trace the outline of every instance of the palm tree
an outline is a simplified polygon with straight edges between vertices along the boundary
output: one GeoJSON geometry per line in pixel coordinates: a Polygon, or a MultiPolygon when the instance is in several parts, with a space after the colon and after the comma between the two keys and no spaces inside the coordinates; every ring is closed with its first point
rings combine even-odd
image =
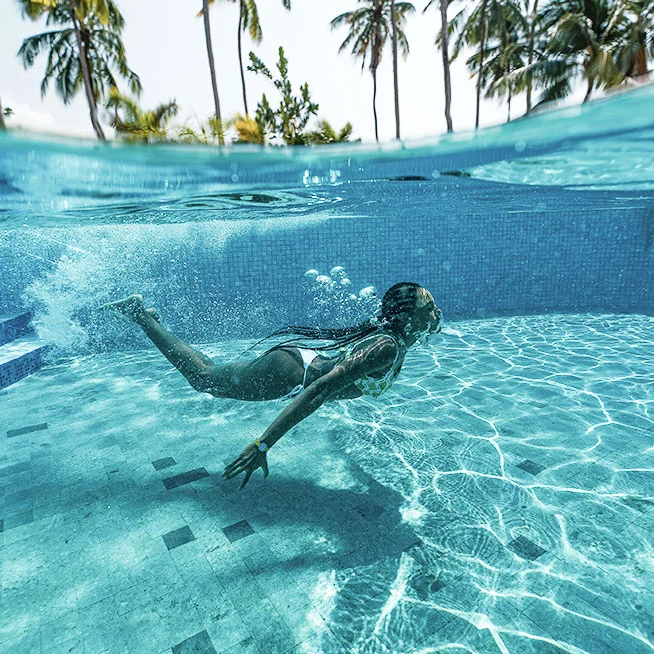
{"type": "MultiPolygon", "coordinates": [[[[493,33],[496,42],[489,47],[486,69],[490,69],[490,74],[484,74],[483,86],[487,88],[486,97],[507,94],[510,103],[511,95],[526,91],[526,114],[530,113],[533,107],[533,91],[536,86],[544,88],[539,103],[547,102],[564,97],[570,93],[572,80],[575,74],[573,62],[553,54],[550,45],[551,34],[554,29],[552,18],[538,11],[539,0],[504,0],[503,5],[506,17],[504,26],[500,23],[494,26],[493,33]]],[[[475,68],[478,62],[478,55],[474,55],[471,59],[475,68]]]]}
{"type": "MultiPolygon", "coordinates": [[[[237,34],[237,45],[243,100],[246,119],[249,115],[246,88],[242,50],[242,34],[247,31],[254,42],[259,44],[262,40],[263,34],[259,18],[258,8],[255,0],[231,0],[231,2],[238,2],[239,6],[239,16],[237,34]]],[[[199,15],[207,15],[207,7],[214,4],[215,0],[208,0],[208,2],[203,1],[203,8],[199,15]]],[[[291,10],[291,0],[282,0],[282,4],[287,10],[291,10]]],[[[207,19],[205,19],[205,34],[207,31],[207,19]]],[[[212,78],[212,84],[215,77],[214,72],[212,78]]],[[[214,94],[214,99],[216,98],[217,90],[214,94]]],[[[210,61],[210,68],[214,65],[210,61]]],[[[212,53],[209,59],[213,59],[212,53]]],[[[210,33],[208,37],[210,40],[210,33]]]]}
{"type": "Polygon", "coordinates": [[[486,59],[489,41],[501,34],[505,28],[506,6],[512,3],[512,0],[481,0],[478,5],[467,6],[453,19],[452,24],[459,33],[455,43],[452,59],[456,58],[464,46],[478,46],[477,52],[470,57],[467,62],[469,68],[477,74],[475,129],[479,128],[481,92],[487,75],[485,69],[487,63],[486,59]]]}
{"type": "Polygon", "coordinates": [[[554,0],[545,8],[544,19],[554,32],[548,46],[552,59],[572,74],[580,72],[586,80],[587,88],[583,103],[589,100],[594,89],[615,86],[623,81],[624,75],[620,70],[617,61],[624,36],[628,31],[630,22],[627,11],[627,3],[610,0],[554,0]]]}
{"type": "Polygon", "coordinates": [[[487,57],[482,84],[486,91],[486,97],[501,96],[506,95],[508,108],[507,117],[507,122],[511,120],[511,102],[514,94],[521,89],[516,72],[528,68],[524,62],[525,53],[529,49],[528,45],[522,37],[527,34],[527,42],[529,38],[529,31],[527,22],[518,5],[508,0],[503,7],[505,14],[505,23],[497,25],[493,35],[493,43],[489,45],[486,55],[487,57]]]}
{"type": "Polygon", "coordinates": [[[628,3],[628,14],[631,20],[624,37],[624,41],[619,50],[618,57],[621,71],[628,77],[644,76],[648,74],[648,59],[654,59],[654,0],[634,0],[628,3]]]}
{"type": "MultiPolygon", "coordinates": [[[[451,115],[451,83],[448,38],[449,34],[447,12],[449,0],[438,0],[441,18],[441,27],[439,36],[437,42],[440,46],[441,51],[444,77],[445,103],[445,115],[448,133],[453,132],[453,125],[451,115]]],[[[427,11],[437,0],[430,0],[423,12],[427,11]]]]}
{"type": "Polygon", "coordinates": [[[120,93],[116,88],[110,91],[106,106],[108,110],[113,110],[113,115],[110,121],[111,126],[128,141],[140,141],[147,142],[166,139],[167,135],[166,129],[168,121],[178,113],[178,106],[175,100],[160,104],[154,110],[144,110],[139,107],[136,100],[120,93]]]}
{"type": "Polygon", "coordinates": [[[127,81],[132,93],[140,93],[141,85],[138,76],[128,67],[123,44],[120,35],[124,26],[124,19],[112,0],[19,0],[22,6],[23,14],[33,20],[46,16],[46,25],[61,25],[62,29],[48,31],[25,39],[18,53],[25,67],[31,67],[39,53],[48,50],[48,55],[45,74],[41,84],[41,95],[45,95],[50,80],[54,78],[56,90],[65,104],[69,104],[76,93],[84,86],[92,126],[98,138],[104,141],[105,137],[97,115],[97,105],[109,88],[117,87],[117,81],[114,72],[127,81]]]}
{"type": "Polygon", "coordinates": [[[534,61],[536,38],[539,34],[539,29],[542,25],[541,17],[538,11],[538,6],[539,0],[533,0],[533,4],[530,8],[530,0],[524,0],[527,11],[527,30],[528,34],[526,84],[526,114],[529,114],[532,108],[532,94],[533,80],[532,69],[534,61]]]}
{"type": "MultiPolygon", "coordinates": [[[[362,60],[362,71],[365,66],[368,56],[370,60],[369,68],[373,79],[373,111],[376,142],[379,141],[378,130],[378,120],[376,106],[377,82],[377,71],[381,60],[383,49],[392,30],[392,15],[396,15],[396,39],[404,57],[409,53],[409,45],[402,27],[407,14],[414,10],[414,6],[407,2],[401,2],[394,5],[395,13],[391,14],[392,8],[388,0],[359,0],[364,6],[349,12],[343,13],[332,20],[330,24],[332,29],[345,25],[349,26],[350,32],[339,48],[339,53],[352,45],[351,54],[362,60]]],[[[398,127],[399,121],[396,121],[396,133],[398,127]]]]}
{"type": "Polygon", "coordinates": [[[396,127],[396,139],[400,141],[400,124],[399,101],[398,67],[397,54],[397,18],[396,13],[395,0],[391,0],[391,15],[392,37],[392,54],[394,89],[394,103],[396,127]]]}
{"type": "MultiPolygon", "coordinates": [[[[214,103],[214,119],[221,126],[222,120],[218,90],[215,68],[215,62],[213,52],[209,15],[209,0],[203,0],[201,14],[203,18],[206,46],[209,65],[214,103]]],[[[222,129],[219,130],[219,144],[224,146],[224,137],[222,133],[222,129]]]]}
{"type": "Polygon", "coordinates": [[[348,142],[353,131],[353,126],[349,121],[338,133],[334,128],[327,120],[324,119],[319,121],[318,128],[308,134],[308,143],[318,145],[348,142]]]}

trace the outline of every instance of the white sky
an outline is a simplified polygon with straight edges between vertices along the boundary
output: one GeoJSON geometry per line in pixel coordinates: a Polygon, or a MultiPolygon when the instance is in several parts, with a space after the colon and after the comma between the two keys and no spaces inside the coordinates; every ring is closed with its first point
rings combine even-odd
{"type": "MultiPolygon", "coordinates": [[[[349,120],[354,125],[354,137],[374,141],[371,74],[348,53],[337,51],[347,34],[346,27],[332,32],[329,23],[336,16],[357,7],[357,0],[294,0],[291,13],[283,9],[281,0],[258,0],[264,40],[256,47],[244,36],[244,54],[253,49],[273,71],[279,45],[283,45],[289,62],[289,75],[295,90],[306,80],[309,84],[313,101],[320,104],[319,117],[328,119],[337,130],[349,120]]],[[[123,38],[130,67],[140,76],[144,89],[140,102],[145,109],[175,98],[181,109],[175,122],[197,128],[197,119],[204,120],[214,112],[202,19],[196,17],[202,1],[158,0],[115,0],[126,20],[123,38]]],[[[10,124],[37,130],[87,136],[93,136],[83,91],[68,107],[63,104],[51,85],[43,101],[40,96],[40,85],[46,62],[42,54],[31,69],[24,70],[16,55],[24,38],[44,30],[44,25],[23,19],[16,0],[0,0],[0,99],[16,113],[10,124]]],[[[427,0],[418,0],[405,28],[411,50],[408,59],[399,65],[400,107],[403,139],[415,139],[445,132],[441,54],[433,44],[439,28],[440,17],[436,5],[423,15],[427,0]]],[[[211,11],[212,34],[223,118],[243,112],[236,43],[238,12],[236,3],[217,0],[211,11]]],[[[455,132],[474,127],[475,85],[466,68],[463,55],[452,66],[453,103],[452,112],[455,132]]],[[[395,136],[391,52],[388,46],[379,69],[377,103],[380,140],[389,142],[395,136]]],[[[264,91],[272,102],[278,96],[270,81],[245,71],[251,114],[264,91]]],[[[496,100],[484,100],[481,109],[481,126],[505,122],[508,109],[496,100]]],[[[513,99],[512,118],[524,112],[524,97],[513,99]]]]}

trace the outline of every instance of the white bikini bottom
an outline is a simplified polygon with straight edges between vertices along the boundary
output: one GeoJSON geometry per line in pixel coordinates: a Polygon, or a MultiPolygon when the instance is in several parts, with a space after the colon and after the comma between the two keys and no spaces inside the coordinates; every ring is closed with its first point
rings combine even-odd
{"type": "Polygon", "coordinates": [[[295,348],[300,354],[303,362],[304,372],[302,383],[293,388],[289,393],[281,397],[280,399],[292,399],[301,393],[305,388],[305,386],[308,369],[310,365],[316,357],[320,356],[320,354],[314,350],[303,348],[295,348]]]}

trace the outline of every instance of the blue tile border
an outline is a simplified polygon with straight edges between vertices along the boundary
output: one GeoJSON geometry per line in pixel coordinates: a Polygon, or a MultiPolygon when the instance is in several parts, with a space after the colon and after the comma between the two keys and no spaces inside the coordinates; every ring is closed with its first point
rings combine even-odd
{"type": "Polygon", "coordinates": [[[43,346],[0,365],[0,389],[3,389],[21,380],[39,370],[44,364],[44,356],[47,350],[47,346],[43,346]]]}
{"type": "Polygon", "coordinates": [[[10,342],[27,334],[32,331],[30,324],[32,317],[31,313],[27,312],[24,312],[20,314],[0,321],[0,346],[10,342]]]}

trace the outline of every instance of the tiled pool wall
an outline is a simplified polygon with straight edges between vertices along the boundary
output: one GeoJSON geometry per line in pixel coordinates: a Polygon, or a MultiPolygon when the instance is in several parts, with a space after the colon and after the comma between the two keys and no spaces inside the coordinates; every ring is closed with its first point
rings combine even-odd
{"type": "MultiPolygon", "coordinates": [[[[52,310],[48,302],[58,295],[71,306],[71,317],[83,325],[91,321],[97,304],[129,292],[143,292],[147,302],[157,306],[165,323],[195,343],[218,338],[261,335],[286,324],[304,324],[317,319],[307,311],[315,295],[304,280],[304,272],[313,268],[324,274],[337,264],[345,267],[355,291],[373,284],[380,294],[399,280],[416,280],[431,289],[448,319],[506,314],[589,311],[654,313],[654,252],[647,208],[573,208],[555,210],[405,215],[394,213],[374,217],[308,216],[287,221],[206,222],[189,225],[136,225],[102,228],[97,233],[98,242],[118,244],[101,266],[95,262],[103,256],[90,251],[96,237],[91,226],[53,232],[54,238],[34,240],[28,231],[5,232],[4,239],[11,246],[0,255],[0,313],[9,313],[19,306],[37,313],[52,310]],[[36,283],[40,291],[25,298],[25,288],[36,283]]],[[[337,311],[325,311],[320,323],[339,323],[349,316],[337,311]]],[[[123,334],[117,346],[129,343],[123,334]]]]}

